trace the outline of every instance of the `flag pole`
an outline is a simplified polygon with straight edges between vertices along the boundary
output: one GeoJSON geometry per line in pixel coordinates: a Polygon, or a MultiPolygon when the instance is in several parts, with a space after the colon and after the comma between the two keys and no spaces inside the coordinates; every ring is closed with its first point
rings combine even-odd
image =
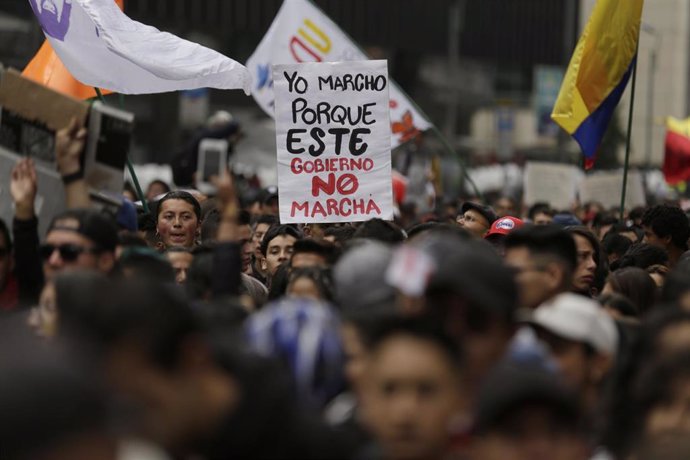
{"type": "Polygon", "coordinates": [[[634,106],[636,82],[637,66],[637,50],[633,61],[631,94],[627,128],[626,143],[623,178],[620,209],[620,220],[624,219],[627,180],[629,165],[629,160],[631,143],[632,125],[632,121],[634,106]]]}
{"type": "MultiPolygon", "coordinates": [[[[148,204],[142,190],[129,155],[127,155],[126,160],[127,165],[130,175],[132,178],[138,196],[142,203],[143,208],[145,213],[148,214],[149,210],[148,204]]],[[[106,102],[100,88],[94,87],[98,98],[104,105],[106,102]]],[[[124,104],[124,99],[123,95],[120,95],[120,105],[123,106],[124,104]]]]}

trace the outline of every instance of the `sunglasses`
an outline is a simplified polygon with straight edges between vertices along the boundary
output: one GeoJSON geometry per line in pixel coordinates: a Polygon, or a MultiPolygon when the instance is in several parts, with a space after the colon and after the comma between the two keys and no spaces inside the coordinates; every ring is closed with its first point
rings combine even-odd
{"type": "Polygon", "coordinates": [[[43,261],[49,259],[56,250],[58,251],[62,260],[66,262],[73,262],[83,253],[90,253],[94,254],[100,252],[95,248],[87,248],[73,244],[54,245],[50,244],[44,244],[39,247],[39,254],[43,261]]]}

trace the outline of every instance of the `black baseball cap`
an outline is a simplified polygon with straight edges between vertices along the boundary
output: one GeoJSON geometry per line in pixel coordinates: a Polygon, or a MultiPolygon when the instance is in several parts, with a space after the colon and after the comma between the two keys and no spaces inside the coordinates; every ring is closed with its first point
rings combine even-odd
{"type": "Polygon", "coordinates": [[[490,206],[486,206],[473,202],[464,202],[461,208],[460,213],[461,215],[470,210],[474,210],[478,212],[487,219],[489,227],[491,226],[498,218],[494,211],[490,206]]]}
{"type": "Polygon", "coordinates": [[[99,249],[110,252],[114,252],[118,242],[118,230],[115,221],[109,214],[89,209],[77,209],[66,211],[55,217],[51,223],[48,232],[55,230],[65,230],[75,232],[91,240],[99,249]]]}

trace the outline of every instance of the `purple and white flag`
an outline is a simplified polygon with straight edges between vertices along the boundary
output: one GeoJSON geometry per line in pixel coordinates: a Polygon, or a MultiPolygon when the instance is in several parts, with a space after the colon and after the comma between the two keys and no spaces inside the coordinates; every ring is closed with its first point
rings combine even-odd
{"type": "Polygon", "coordinates": [[[126,16],[112,0],[28,0],[53,48],[69,71],[84,84],[125,94],[157,93],[206,87],[222,89],[242,89],[249,95],[251,76],[243,65],[213,50],[135,21],[126,16]]]}

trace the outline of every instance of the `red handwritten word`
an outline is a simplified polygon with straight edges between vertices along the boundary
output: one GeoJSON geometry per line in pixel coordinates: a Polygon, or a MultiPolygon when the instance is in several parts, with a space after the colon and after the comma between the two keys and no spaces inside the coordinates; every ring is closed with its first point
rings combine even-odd
{"type": "Polygon", "coordinates": [[[296,157],[291,160],[290,164],[291,172],[294,174],[308,173],[307,174],[315,173],[345,171],[363,171],[367,172],[373,169],[374,163],[371,158],[338,158],[334,157],[322,159],[306,160],[296,157]]]}
{"type": "Polygon", "coordinates": [[[323,202],[317,201],[311,203],[307,201],[300,203],[293,201],[291,207],[291,217],[301,214],[304,217],[309,217],[313,218],[318,216],[324,218],[331,216],[338,216],[347,217],[359,215],[377,216],[381,216],[381,210],[373,199],[358,199],[344,198],[339,200],[331,198],[323,202]]]}
{"type": "Polygon", "coordinates": [[[358,190],[359,184],[357,177],[355,175],[348,173],[342,175],[336,179],[335,173],[330,173],[326,182],[318,176],[313,176],[312,181],[312,196],[317,197],[322,191],[329,195],[333,195],[336,191],[341,195],[350,195],[354,193],[358,190]]]}

